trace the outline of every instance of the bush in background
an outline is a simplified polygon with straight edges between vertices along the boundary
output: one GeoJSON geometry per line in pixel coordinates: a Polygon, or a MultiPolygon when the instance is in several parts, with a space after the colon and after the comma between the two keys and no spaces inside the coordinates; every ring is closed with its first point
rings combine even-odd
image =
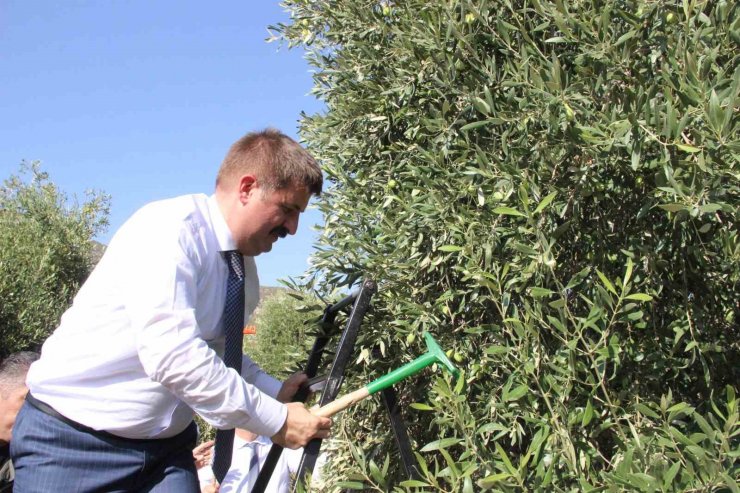
{"type": "Polygon", "coordinates": [[[724,1],[411,1],[287,0],[293,22],[275,27],[277,37],[305,47],[316,70],[314,93],[326,103],[327,112],[303,118],[301,135],[323,164],[331,185],[320,202],[326,221],[313,262],[315,275],[303,288],[328,292],[350,286],[363,276],[377,279],[381,288],[358,344],[359,360],[344,389],[354,388],[421,353],[419,333],[429,330],[466,370],[460,382],[429,372],[399,386],[402,402],[412,408],[407,415],[421,473],[418,480],[404,482],[384,414],[377,401],[369,400],[345,413],[336,428],[345,441],[332,463],[339,488],[460,491],[495,490],[610,491],[737,490],[740,275],[738,139],[738,4],[724,1]]]}
{"type": "Polygon", "coordinates": [[[291,374],[299,368],[304,366],[314,341],[313,335],[317,327],[310,325],[315,318],[315,313],[304,309],[305,304],[289,294],[286,290],[279,290],[262,301],[253,318],[251,324],[256,328],[256,335],[245,335],[244,351],[268,373],[278,378],[283,378],[291,374]]]}
{"type": "Polygon", "coordinates": [[[107,226],[109,198],[102,194],[90,192],[84,203],[70,202],[67,198],[41,169],[38,162],[22,165],[20,176],[13,175],[5,181],[0,189],[0,321],[0,359],[16,351],[33,349],[37,350],[46,337],[56,328],[60,318],[99,257],[99,246],[92,239],[107,226]]]}

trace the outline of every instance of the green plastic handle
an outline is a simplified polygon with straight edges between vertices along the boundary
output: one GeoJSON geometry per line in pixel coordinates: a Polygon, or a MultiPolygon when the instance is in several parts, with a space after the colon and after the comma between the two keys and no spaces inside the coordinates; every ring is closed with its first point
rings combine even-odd
{"type": "Polygon", "coordinates": [[[366,385],[369,393],[372,394],[391,386],[407,377],[420,371],[426,367],[440,361],[435,354],[429,353],[425,354],[397,369],[381,377],[366,385]]]}
{"type": "Polygon", "coordinates": [[[459,372],[445,354],[429,332],[424,332],[423,335],[427,346],[428,352],[401,367],[370,383],[366,387],[370,395],[391,386],[403,379],[418,372],[424,368],[433,364],[438,363],[455,377],[459,376],[459,372]]]}

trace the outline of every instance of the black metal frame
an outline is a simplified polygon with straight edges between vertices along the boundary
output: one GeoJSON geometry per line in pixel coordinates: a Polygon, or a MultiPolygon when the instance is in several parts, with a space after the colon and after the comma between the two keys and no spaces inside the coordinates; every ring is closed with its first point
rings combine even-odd
{"type": "MultiPolygon", "coordinates": [[[[325,328],[334,325],[337,314],[348,306],[353,305],[346,326],[342,334],[330,371],[326,379],[319,403],[320,407],[336,399],[343,381],[346,368],[351,359],[361,323],[370,305],[370,300],[377,290],[376,284],[371,280],[365,280],[359,289],[354,293],[333,305],[327,306],[321,320],[321,326],[325,328]]],[[[382,399],[390,418],[391,424],[406,474],[410,478],[418,478],[418,472],[415,465],[406,428],[397,405],[395,392],[391,387],[382,391],[382,399]]],[[[331,336],[325,329],[315,340],[304,371],[310,379],[316,376],[326,346],[331,336]]],[[[252,493],[263,493],[270,479],[283,448],[274,443],[260,472],[252,493]]],[[[322,439],[314,439],[304,449],[297,476],[297,481],[305,481],[309,473],[313,471],[322,443],[322,439]]],[[[305,402],[309,394],[308,387],[299,390],[293,398],[293,402],[305,402]]]]}

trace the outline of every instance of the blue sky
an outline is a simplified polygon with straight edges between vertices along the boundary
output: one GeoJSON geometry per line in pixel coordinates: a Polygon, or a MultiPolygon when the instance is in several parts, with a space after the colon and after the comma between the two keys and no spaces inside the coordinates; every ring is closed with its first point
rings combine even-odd
{"type": "MultiPolygon", "coordinates": [[[[66,193],[82,198],[86,189],[102,190],[112,196],[109,231],[97,238],[105,244],[116,230],[137,208],[150,201],[194,192],[212,193],[216,170],[231,143],[248,131],[273,126],[296,138],[300,112],[315,113],[324,106],[309,94],[312,84],[310,69],[301,51],[266,42],[268,26],[288,19],[277,1],[221,1],[217,2],[118,0],[3,0],[0,10],[0,180],[18,171],[21,160],[42,160],[42,167],[66,193]]],[[[319,211],[311,209],[302,216],[298,235],[279,241],[270,253],[257,257],[262,285],[277,285],[277,279],[304,273],[315,235],[311,226],[322,221],[319,211]]]]}

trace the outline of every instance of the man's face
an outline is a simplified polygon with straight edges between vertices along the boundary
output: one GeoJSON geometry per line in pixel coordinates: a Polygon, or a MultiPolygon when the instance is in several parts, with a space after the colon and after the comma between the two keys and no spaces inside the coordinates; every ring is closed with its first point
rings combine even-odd
{"type": "Polygon", "coordinates": [[[5,444],[11,442],[12,433],[12,429],[17,415],[24,402],[28,390],[25,386],[12,392],[5,398],[0,397],[0,444],[5,444]]]}
{"type": "Polygon", "coordinates": [[[255,256],[271,250],[274,242],[283,237],[295,234],[298,228],[299,216],[307,207],[311,194],[306,187],[291,187],[267,192],[256,183],[249,187],[242,186],[240,198],[241,204],[235,221],[232,227],[232,233],[238,249],[244,255],[255,256]]]}

